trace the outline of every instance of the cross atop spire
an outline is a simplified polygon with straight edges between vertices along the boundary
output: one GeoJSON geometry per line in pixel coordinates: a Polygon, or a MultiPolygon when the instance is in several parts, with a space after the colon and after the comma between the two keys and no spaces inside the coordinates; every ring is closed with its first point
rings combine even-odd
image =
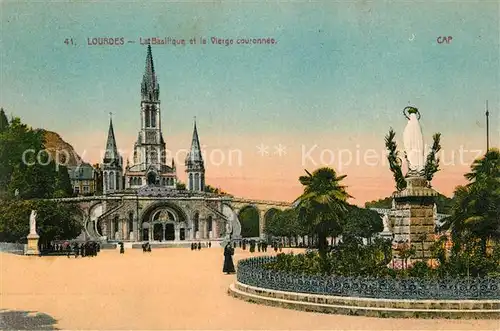
{"type": "Polygon", "coordinates": [[[145,70],[143,77],[143,80],[141,86],[141,95],[143,101],[149,101],[154,102],[159,101],[159,86],[155,72],[154,67],[152,53],[150,44],[148,44],[147,51],[145,70]]]}

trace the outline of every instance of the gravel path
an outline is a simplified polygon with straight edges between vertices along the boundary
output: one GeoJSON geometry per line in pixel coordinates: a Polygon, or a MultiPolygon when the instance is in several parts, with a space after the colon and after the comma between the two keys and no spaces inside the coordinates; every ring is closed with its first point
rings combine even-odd
{"type": "MultiPolygon", "coordinates": [[[[222,274],[222,248],[203,249],[199,252],[181,248],[167,249],[157,249],[150,253],[129,249],[121,256],[118,251],[101,251],[100,255],[94,258],[30,257],[0,253],[0,308],[8,311],[0,311],[0,329],[36,329],[51,328],[53,324],[59,329],[102,330],[163,330],[170,329],[181,330],[330,330],[334,329],[375,330],[500,330],[500,322],[491,320],[430,320],[386,319],[309,313],[248,303],[231,297],[227,293],[227,289],[236,276],[222,274]],[[33,313],[26,315],[27,311],[41,313],[36,317],[33,313]]],[[[236,249],[235,260],[251,256],[249,252],[236,249]]]]}

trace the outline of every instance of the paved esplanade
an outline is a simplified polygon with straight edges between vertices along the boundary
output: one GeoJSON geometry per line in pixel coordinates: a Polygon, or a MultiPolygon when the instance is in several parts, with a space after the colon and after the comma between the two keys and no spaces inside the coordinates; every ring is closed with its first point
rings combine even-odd
{"type": "MultiPolygon", "coordinates": [[[[202,249],[198,251],[180,248],[154,250],[150,253],[143,253],[141,249],[127,250],[123,256],[117,251],[101,251],[100,255],[94,258],[32,257],[0,253],[0,308],[18,311],[35,311],[49,315],[57,320],[56,327],[60,329],[98,329],[102,330],[133,329],[149,330],[182,329],[224,330],[245,329],[299,330],[336,329],[371,330],[460,330],[498,330],[498,322],[491,320],[429,320],[383,319],[310,313],[252,304],[227,296],[227,289],[236,276],[222,274],[223,253],[221,248],[202,249]]],[[[235,260],[251,256],[249,252],[236,248],[235,260]]]]}

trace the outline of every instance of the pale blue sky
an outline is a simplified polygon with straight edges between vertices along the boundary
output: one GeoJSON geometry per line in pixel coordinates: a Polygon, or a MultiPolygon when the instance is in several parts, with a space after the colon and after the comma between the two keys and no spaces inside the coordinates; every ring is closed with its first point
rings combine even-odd
{"type": "MultiPolygon", "coordinates": [[[[43,126],[62,133],[75,130],[90,131],[102,128],[110,110],[115,114],[115,121],[122,130],[137,131],[140,82],[144,68],[145,48],[137,43],[118,47],[86,45],[86,37],[124,37],[129,40],[152,36],[184,38],[217,36],[226,38],[249,37],[275,37],[279,44],[272,46],[213,46],[165,46],[152,47],[161,89],[164,130],[174,134],[190,128],[193,115],[197,115],[206,135],[219,130],[242,132],[293,132],[300,134],[333,130],[338,133],[372,130],[386,131],[391,116],[400,116],[401,110],[410,101],[422,109],[430,131],[463,132],[482,119],[484,100],[489,99],[492,112],[499,110],[499,6],[497,2],[402,3],[401,4],[325,3],[244,4],[158,3],[151,4],[118,2],[73,4],[55,3],[2,3],[1,8],[1,88],[0,105],[36,126],[43,126]],[[435,38],[440,35],[453,35],[452,44],[438,44],[435,38]],[[64,39],[72,37],[78,45],[73,47],[63,44],[64,39]],[[408,41],[413,33],[416,39],[408,41]]],[[[492,116],[493,126],[499,122],[492,116]]]]}

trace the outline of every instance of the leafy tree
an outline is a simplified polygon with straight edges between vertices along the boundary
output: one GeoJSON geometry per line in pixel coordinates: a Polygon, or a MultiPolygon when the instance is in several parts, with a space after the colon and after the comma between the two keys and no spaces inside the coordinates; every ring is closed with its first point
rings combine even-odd
{"type": "Polygon", "coordinates": [[[8,187],[11,197],[18,188],[21,198],[39,198],[52,197],[54,188],[55,166],[54,162],[50,160],[50,155],[44,152],[44,141],[43,132],[39,130],[34,130],[22,123],[19,118],[13,118],[6,131],[0,134],[0,187],[8,187]]]}
{"type": "Polygon", "coordinates": [[[19,197],[23,199],[46,198],[53,198],[56,179],[55,163],[51,161],[48,165],[44,165],[47,160],[48,156],[42,155],[40,158],[41,162],[35,162],[35,164],[29,165],[21,163],[15,166],[8,188],[10,194],[12,197],[17,189],[19,193],[19,197]]]}
{"type": "Polygon", "coordinates": [[[0,133],[1,133],[5,132],[8,128],[9,126],[9,122],[3,108],[0,108],[0,133]]]}
{"type": "Polygon", "coordinates": [[[385,144],[388,151],[387,159],[388,159],[391,172],[392,172],[395,180],[397,190],[400,191],[406,188],[407,183],[402,172],[402,163],[401,159],[397,150],[397,144],[395,140],[395,132],[391,127],[389,131],[385,138],[385,144]]]}
{"type": "Polygon", "coordinates": [[[373,235],[377,233],[382,232],[383,228],[383,223],[380,217],[377,212],[369,209],[360,208],[351,204],[348,208],[347,218],[345,222],[344,233],[348,233],[358,237],[366,238],[370,242],[373,235]]]}
{"type": "Polygon", "coordinates": [[[267,217],[264,229],[267,234],[278,237],[284,237],[288,238],[288,241],[291,242],[291,238],[295,238],[295,242],[297,242],[297,239],[300,235],[302,237],[306,235],[307,231],[298,220],[298,215],[296,209],[291,208],[283,211],[277,210],[271,215],[267,217]]]}
{"type": "Polygon", "coordinates": [[[307,175],[299,177],[299,180],[304,187],[304,192],[297,200],[298,219],[303,224],[305,228],[309,229],[318,236],[318,245],[320,257],[326,270],[328,269],[327,252],[327,244],[326,239],[329,234],[336,229],[343,227],[343,221],[347,213],[347,199],[351,197],[346,191],[346,187],[340,184],[340,183],[347,175],[338,176],[334,169],[326,167],[315,170],[312,174],[306,170],[307,175]]]}
{"type": "Polygon", "coordinates": [[[392,206],[392,202],[393,198],[391,197],[387,197],[385,198],[368,202],[365,203],[365,208],[373,208],[390,209],[392,206]]]}
{"type": "Polygon", "coordinates": [[[54,194],[54,197],[69,197],[73,195],[73,189],[69,175],[69,174],[68,170],[66,166],[59,165],[57,170],[54,194]]]}
{"type": "MultiPolygon", "coordinates": [[[[72,192],[69,176],[66,167],[61,167],[56,172],[56,166],[50,155],[44,151],[44,141],[43,130],[34,130],[21,122],[20,118],[13,118],[8,126],[4,126],[0,133],[0,185],[2,189],[7,188],[8,195],[2,194],[3,201],[0,205],[0,241],[24,241],[29,231],[29,217],[32,209],[38,210],[37,224],[41,242],[57,239],[72,239],[80,233],[81,225],[73,216],[76,212],[73,207],[49,201],[35,199],[47,199],[59,196],[66,196],[72,192]],[[7,199],[15,196],[17,199],[7,199]]],[[[0,124],[3,117],[0,111],[0,124]]]]}
{"type": "Polygon", "coordinates": [[[37,231],[40,236],[40,243],[46,243],[53,240],[72,239],[76,237],[81,233],[82,225],[74,216],[78,214],[75,206],[45,200],[10,200],[0,204],[0,241],[13,242],[25,242],[26,237],[29,232],[29,221],[31,210],[37,210],[37,231]]]}

